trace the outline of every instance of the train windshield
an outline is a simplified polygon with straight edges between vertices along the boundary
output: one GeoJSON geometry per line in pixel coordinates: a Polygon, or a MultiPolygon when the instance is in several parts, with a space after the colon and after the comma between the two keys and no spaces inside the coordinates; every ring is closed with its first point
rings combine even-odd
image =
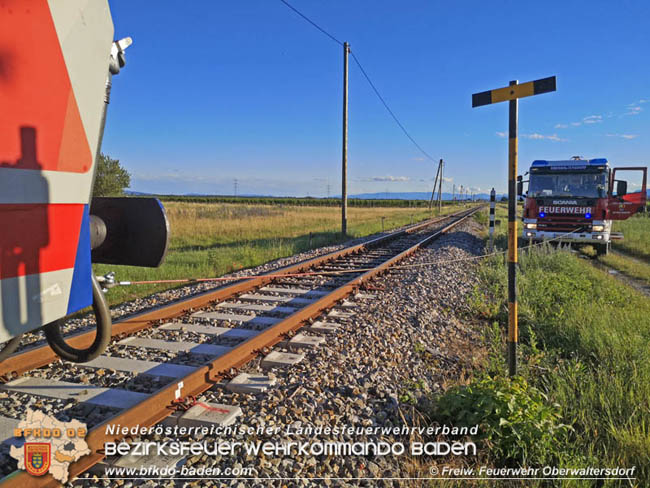
{"type": "Polygon", "coordinates": [[[604,172],[592,173],[534,173],[530,175],[529,187],[527,196],[532,198],[543,197],[576,197],[603,198],[607,196],[607,174],[604,172]]]}

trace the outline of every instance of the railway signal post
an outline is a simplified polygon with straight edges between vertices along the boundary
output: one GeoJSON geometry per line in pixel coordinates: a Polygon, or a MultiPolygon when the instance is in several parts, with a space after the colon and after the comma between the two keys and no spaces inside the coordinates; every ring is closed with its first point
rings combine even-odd
{"type": "Polygon", "coordinates": [[[495,200],[496,194],[494,188],[491,189],[490,196],[489,223],[489,251],[492,252],[494,247],[494,231],[495,209],[495,200]]]}
{"type": "Polygon", "coordinates": [[[518,144],[517,134],[518,116],[518,99],[529,96],[556,91],[556,76],[519,84],[517,80],[511,81],[508,87],[472,94],[472,108],[505,101],[509,101],[509,141],[508,216],[508,308],[509,314],[508,337],[508,368],[510,376],[514,376],[516,372],[516,352],[518,340],[517,302],[516,291],[517,237],[516,208],[516,185],[518,154],[517,156],[518,144]]]}
{"type": "Polygon", "coordinates": [[[343,101],[342,156],[342,229],[341,231],[344,237],[347,233],[347,153],[348,131],[348,57],[350,50],[348,42],[344,42],[344,60],[343,83],[343,101]]]}

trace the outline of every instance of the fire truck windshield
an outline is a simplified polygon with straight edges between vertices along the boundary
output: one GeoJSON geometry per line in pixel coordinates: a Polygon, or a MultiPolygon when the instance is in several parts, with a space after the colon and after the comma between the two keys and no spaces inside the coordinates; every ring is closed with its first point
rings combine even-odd
{"type": "Polygon", "coordinates": [[[607,176],[605,172],[591,173],[552,173],[531,173],[528,192],[527,196],[532,198],[545,197],[577,197],[600,198],[606,197],[607,191],[607,176]]]}

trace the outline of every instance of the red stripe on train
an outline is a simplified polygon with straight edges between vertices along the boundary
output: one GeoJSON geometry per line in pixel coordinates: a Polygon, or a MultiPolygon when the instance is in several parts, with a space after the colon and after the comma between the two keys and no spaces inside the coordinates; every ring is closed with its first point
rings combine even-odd
{"type": "Polygon", "coordinates": [[[22,205],[0,205],[0,279],[72,268],[74,267],[84,204],[24,204],[22,205]]]}
{"type": "Polygon", "coordinates": [[[47,0],[3,0],[0,4],[0,17],[2,24],[0,31],[0,51],[1,55],[0,78],[0,167],[85,173],[91,169],[93,160],[87,138],[47,0]]]}

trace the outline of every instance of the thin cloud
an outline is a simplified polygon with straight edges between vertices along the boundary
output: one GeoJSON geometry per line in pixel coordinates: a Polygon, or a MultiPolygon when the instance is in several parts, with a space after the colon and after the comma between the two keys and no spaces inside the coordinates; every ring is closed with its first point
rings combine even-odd
{"type": "Polygon", "coordinates": [[[536,133],[530,134],[522,134],[521,137],[524,138],[534,140],[549,140],[555,142],[565,142],[569,139],[561,138],[556,134],[546,135],[536,133]]]}
{"type": "Polygon", "coordinates": [[[507,133],[505,132],[501,132],[497,131],[496,134],[497,136],[501,138],[505,138],[507,137],[507,133]]]}
{"type": "Polygon", "coordinates": [[[425,158],[423,157],[412,157],[414,158],[410,158],[414,161],[425,161],[425,158]]]}
{"type": "Polygon", "coordinates": [[[634,139],[638,137],[638,134],[621,134],[616,133],[612,134],[606,134],[607,137],[615,137],[622,138],[628,140],[634,139]]]}
{"type": "MultiPolygon", "coordinates": [[[[422,178],[417,181],[422,182],[428,183],[434,181],[435,181],[435,177],[431,177],[433,178],[427,179],[422,178]]],[[[452,177],[444,177],[443,175],[443,182],[446,183],[451,183],[454,181],[452,177]]]]}
{"type": "Polygon", "coordinates": [[[591,116],[584,117],[582,121],[585,124],[591,124],[598,123],[602,122],[602,115],[589,115],[591,116]]]}
{"type": "Polygon", "coordinates": [[[641,111],[642,113],[643,109],[641,106],[637,105],[633,106],[628,107],[628,112],[627,112],[623,115],[638,115],[641,111]]]}
{"type": "MultiPolygon", "coordinates": [[[[586,116],[580,121],[571,122],[570,125],[576,127],[580,126],[584,124],[586,125],[600,123],[604,120],[602,115],[590,115],[586,116]]],[[[559,123],[555,125],[555,129],[562,128],[567,128],[570,126],[566,124],[559,123]]]]}
{"type": "Polygon", "coordinates": [[[358,181],[367,182],[406,182],[411,181],[411,178],[406,176],[394,176],[388,175],[386,176],[380,176],[364,178],[359,178],[358,181]]]}

